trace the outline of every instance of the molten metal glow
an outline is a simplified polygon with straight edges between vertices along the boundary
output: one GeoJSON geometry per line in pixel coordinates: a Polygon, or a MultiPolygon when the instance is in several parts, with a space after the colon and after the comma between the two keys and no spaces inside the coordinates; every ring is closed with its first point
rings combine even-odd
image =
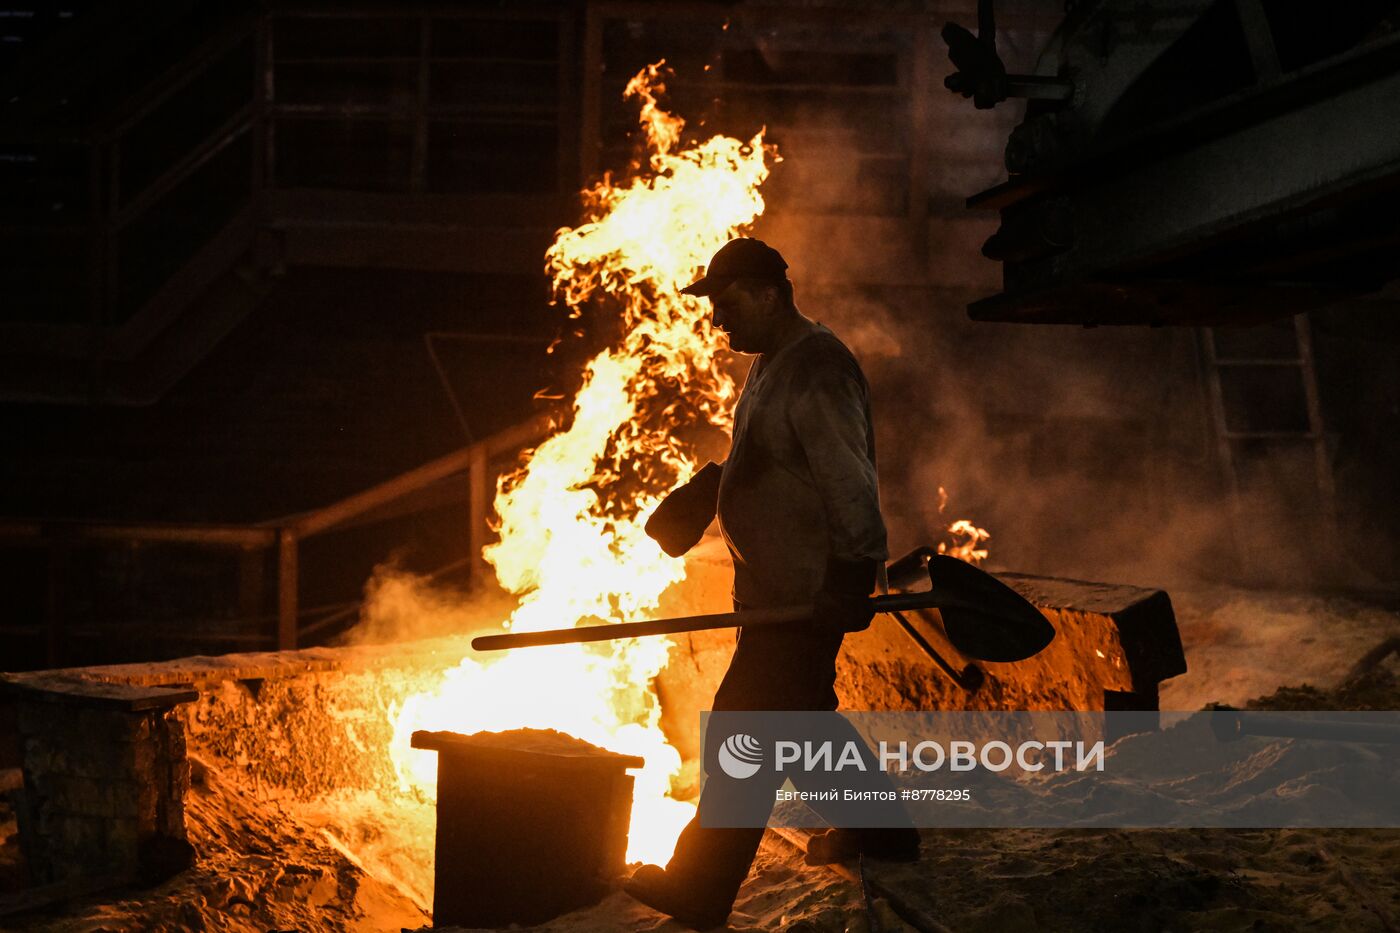
{"type": "MultiPolygon", "coordinates": [[[[576,318],[597,307],[619,316],[621,337],[587,363],[568,426],[528,454],[524,467],[502,480],[495,499],[501,540],[484,551],[502,586],[521,598],[506,627],[530,632],[581,622],[618,622],[649,618],[667,587],[685,578],[684,562],[667,557],[642,531],[642,524],[666,492],[694,474],[697,457],[677,436],[677,428],[705,423],[728,430],[735,386],[720,364],[720,342],[702,302],[679,295],[719,247],[750,224],[764,209],[758,189],[778,155],[759,135],[746,142],[719,135],[691,147],[681,144],[683,121],[657,105],[662,88],[659,63],[641,71],[627,86],[626,97],[638,101],[648,154],[634,175],[621,180],[608,176],[586,193],[587,222],[559,232],[545,259],[556,297],[576,318]]],[[[667,662],[668,641],[656,638],[519,650],[490,658],[468,658],[446,674],[438,690],[410,697],[396,713],[393,757],[403,788],[435,793],[435,755],[409,749],[409,736],[417,729],[469,732],[529,727],[558,729],[611,750],[644,757],[647,765],[636,778],[628,860],[665,861],[694,807],[671,798],[671,780],[682,764],[658,728],[660,709],[651,683],[667,662]]]]}

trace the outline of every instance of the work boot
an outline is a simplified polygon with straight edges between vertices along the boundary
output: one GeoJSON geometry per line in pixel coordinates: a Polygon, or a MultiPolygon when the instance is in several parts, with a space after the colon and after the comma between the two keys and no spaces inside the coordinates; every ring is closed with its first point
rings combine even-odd
{"type": "Polygon", "coordinates": [[[860,855],[877,859],[902,862],[918,861],[919,855],[919,834],[913,827],[869,830],[831,829],[813,835],[809,840],[804,859],[807,865],[823,865],[856,859],[860,855]]]}
{"type": "Polygon", "coordinates": [[[683,883],[671,876],[660,866],[648,864],[640,866],[622,885],[623,890],[635,899],[659,912],[667,915],[684,925],[696,930],[708,930],[724,925],[729,915],[729,909],[708,908],[692,901],[683,883]]]}

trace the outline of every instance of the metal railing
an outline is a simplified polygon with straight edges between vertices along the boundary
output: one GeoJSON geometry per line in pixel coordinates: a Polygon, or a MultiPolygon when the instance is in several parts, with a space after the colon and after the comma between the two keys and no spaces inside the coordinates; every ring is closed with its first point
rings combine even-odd
{"type": "Polygon", "coordinates": [[[68,636],[68,622],[62,605],[69,551],[81,545],[177,544],[239,553],[240,598],[245,610],[261,603],[264,558],[271,549],[276,549],[277,606],[274,631],[247,636],[224,636],[220,641],[273,644],[280,650],[294,649],[307,638],[353,616],[360,610],[358,600],[303,611],[300,602],[300,545],[308,539],[335,530],[376,521],[402,499],[465,472],[470,515],[469,556],[437,573],[470,565],[473,573],[479,572],[481,554],[489,539],[488,521],[495,479],[492,462],[517,453],[547,435],[552,418],[543,413],[358,493],[316,509],[266,522],[250,524],[164,524],[13,520],[0,520],[0,544],[46,550],[46,593],[44,619],[37,625],[6,626],[5,634],[42,634],[49,665],[61,663],[68,636]]]}

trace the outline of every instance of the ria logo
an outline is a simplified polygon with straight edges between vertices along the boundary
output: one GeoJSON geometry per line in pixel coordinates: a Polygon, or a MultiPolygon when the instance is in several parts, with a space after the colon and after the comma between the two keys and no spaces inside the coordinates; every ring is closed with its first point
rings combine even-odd
{"type": "Polygon", "coordinates": [[[719,765],[725,774],[734,779],[745,779],[751,777],[760,769],[763,757],[761,745],[758,740],[747,734],[737,732],[724,741],[718,752],[719,765]]]}

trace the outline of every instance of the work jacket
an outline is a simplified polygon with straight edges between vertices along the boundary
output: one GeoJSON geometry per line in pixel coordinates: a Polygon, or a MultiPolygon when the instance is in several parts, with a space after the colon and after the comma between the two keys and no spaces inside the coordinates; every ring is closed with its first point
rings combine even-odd
{"type": "MultiPolygon", "coordinates": [[[[827,327],[815,324],[812,330],[772,355],[763,355],[752,365],[737,407],[731,447],[722,472],[718,502],[719,525],[734,563],[733,600],[744,609],[811,603],[822,585],[828,559],[884,561],[887,557],[886,532],[880,510],[868,385],[853,355],[827,327]]],[[[734,660],[715,708],[834,708],[834,664],[841,633],[815,632],[809,623],[766,630],[758,628],[742,632],[734,660]]]]}
{"type": "Polygon", "coordinates": [[[887,558],[886,533],[880,510],[868,385],[853,355],[828,328],[816,324],[811,331],[770,356],[760,356],[751,369],[737,407],[730,453],[723,467],[718,500],[718,521],[734,562],[734,598],[748,608],[808,603],[821,587],[828,557],[850,561],[887,558]]]}

